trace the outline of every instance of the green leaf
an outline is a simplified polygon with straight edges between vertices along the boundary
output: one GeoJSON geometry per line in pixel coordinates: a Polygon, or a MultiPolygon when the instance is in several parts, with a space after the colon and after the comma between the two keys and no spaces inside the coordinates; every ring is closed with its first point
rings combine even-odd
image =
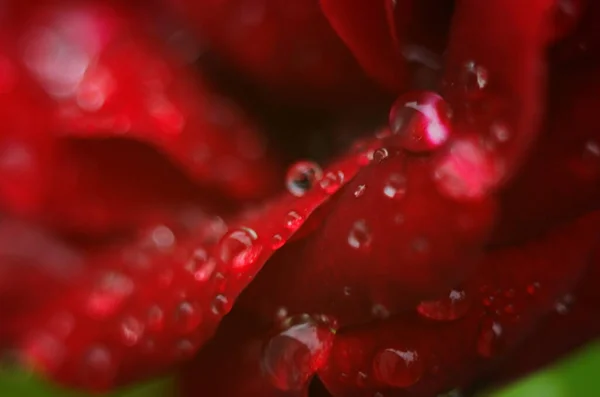
{"type": "MultiPolygon", "coordinates": [[[[79,392],[67,391],[25,372],[12,370],[0,372],[0,396],[29,397],[89,397],[89,394],[79,392]]],[[[162,378],[150,382],[117,392],[112,393],[105,395],[111,397],[164,397],[173,395],[174,383],[171,378],[162,378]]]]}
{"type": "Polygon", "coordinates": [[[600,396],[600,341],[590,345],[578,353],[552,367],[537,373],[506,388],[486,395],[490,397],[530,397],[534,396],[553,397],[591,396],[596,395],[600,396]]]}

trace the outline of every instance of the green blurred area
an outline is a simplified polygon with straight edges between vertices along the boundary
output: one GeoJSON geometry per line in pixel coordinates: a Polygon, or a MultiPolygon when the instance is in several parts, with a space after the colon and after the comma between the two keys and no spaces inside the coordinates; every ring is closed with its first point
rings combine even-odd
{"type": "MultiPolygon", "coordinates": [[[[512,385],[502,390],[486,393],[484,397],[585,397],[600,396],[600,341],[589,346],[582,351],[554,366],[531,376],[512,385]]],[[[0,397],[89,397],[86,394],[62,390],[27,373],[12,371],[0,372],[0,397]]],[[[109,397],[170,397],[174,395],[175,385],[171,377],[157,380],[126,390],[110,394],[109,397]]]]}

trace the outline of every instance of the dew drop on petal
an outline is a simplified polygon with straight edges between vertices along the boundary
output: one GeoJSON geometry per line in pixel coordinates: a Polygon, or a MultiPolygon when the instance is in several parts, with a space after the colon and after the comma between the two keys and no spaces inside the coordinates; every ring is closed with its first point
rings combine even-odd
{"type": "Polygon", "coordinates": [[[471,301],[464,290],[454,289],[449,292],[448,295],[439,300],[423,301],[417,307],[417,311],[422,317],[438,321],[450,321],[458,319],[466,315],[471,305],[471,301]]]}
{"type": "Polygon", "coordinates": [[[394,387],[403,388],[408,387],[416,383],[423,376],[425,367],[422,359],[416,350],[408,349],[393,349],[390,348],[379,351],[373,359],[373,370],[376,378],[387,385],[394,387]]]}
{"type": "Polygon", "coordinates": [[[139,320],[135,317],[131,316],[127,316],[121,321],[120,326],[120,334],[122,343],[127,346],[133,346],[137,344],[143,336],[144,328],[144,324],[139,320]]]}
{"type": "Polygon", "coordinates": [[[272,236],[271,241],[271,248],[275,250],[279,249],[280,248],[284,245],[285,241],[283,237],[279,234],[276,234],[272,236]]]}
{"type": "Polygon", "coordinates": [[[377,148],[372,154],[372,161],[375,163],[380,163],[389,157],[389,151],[385,148],[377,148]]]}
{"type": "Polygon", "coordinates": [[[404,197],[406,193],[407,189],[407,180],[405,176],[401,174],[397,173],[393,173],[388,176],[385,182],[383,189],[384,195],[392,199],[400,199],[404,197]]]}
{"type": "Polygon", "coordinates": [[[185,300],[177,304],[174,314],[174,324],[177,330],[182,333],[187,333],[197,328],[200,324],[202,320],[202,313],[200,308],[198,304],[194,302],[185,300]]]}
{"type": "Polygon", "coordinates": [[[402,148],[412,153],[429,153],[443,145],[447,140],[451,132],[451,126],[450,119],[451,113],[448,103],[440,96],[431,92],[414,92],[402,96],[394,103],[389,116],[390,130],[397,137],[402,148]]]}
{"type": "Polygon", "coordinates": [[[211,306],[211,310],[213,314],[221,316],[227,314],[231,309],[231,303],[229,299],[223,294],[219,294],[214,297],[211,306]]]}
{"type": "Polygon", "coordinates": [[[288,170],[286,177],[286,186],[288,191],[293,195],[297,197],[300,197],[306,194],[315,184],[317,182],[323,178],[323,172],[319,165],[313,162],[305,161],[301,161],[292,165],[288,170]]]}
{"type": "Polygon", "coordinates": [[[336,172],[327,172],[324,176],[319,183],[320,187],[328,194],[332,194],[336,192],[340,188],[343,183],[344,179],[344,175],[342,171],[338,171],[336,172]]]}
{"type": "Polygon", "coordinates": [[[84,304],[87,314],[94,318],[106,318],[116,313],[124,303],[133,290],[134,286],[132,281],[126,276],[115,272],[108,272],[101,277],[93,288],[84,304]]]}
{"type": "Polygon", "coordinates": [[[149,331],[155,332],[159,332],[163,330],[164,326],[164,321],[165,319],[164,312],[158,305],[152,305],[148,310],[146,320],[146,325],[149,331]]]}
{"type": "Polygon", "coordinates": [[[483,93],[488,84],[489,78],[489,73],[487,69],[474,61],[470,61],[465,63],[461,74],[459,83],[462,87],[468,99],[478,99],[483,93]]]}
{"type": "Polygon", "coordinates": [[[242,269],[254,263],[261,251],[261,246],[255,243],[257,237],[256,233],[252,229],[244,228],[237,228],[225,234],[219,243],[218,250],[219,258],[225,263],[230,265],[235,269],[242,269]]]}
{"type": "Polygon", "coordinates": [[[364,193],[366,189],[366,185],[362,184],[360,186],[359,184],[354,192],[354,195],[356,198],[361,197],[364,193]]]}
{"type": "Polygon", "coordinates": [[[277,389],[286,391],[299,390],[304,388],[312,375],[325,363],[329,355],[333,339],[333,332],[327,325],[317,322],[306,316],[302,316],[287,322],[288,326],[283,330],[269,339],[264,345],[261,360],[261,366],[265,375],[277,389]]]}
{"type": "Polygon", "coordinates": [[[303,218],[298,212],[294,211],[291,211],[286,215],[285,220],[285,226],[288,230],[293,231],[295,231],[299,229],[302,224],[304,220],[303,218]]]}
{"type": "Polygon", "coordinates": [[[477,351],[479,355],[485,358],[491,358],[500,354],[504,346],[503,333],[503,326],[497,321],[490,317],[484,317],[481,322],[479,328],[479,333],[477,341],[477,351]]]}
{"type": "Polygon", "coordinates": [[[118,364],[110,350],[103,346],[95,346],[88,349],[84,354],[80,367],[82,381],[86,386],[95,388],[102,389],[112,386],[114,380],[118,369],[118,364]]]}
{"type": "Polygon", "coordinates": [[[555,304],[555,309],[557,313],[561,315],[565,315],[569,313],[573,304],[575,300],[573,296],[569,294],[567,294],[559,298],[555,304]]]}
{"type": "Polygon", "coordinates": [[[352,226],[348,235],[348,243],[352,248],[357,249],[367,250],[370,248],[372,241],[372,235],[370,230],[367,225],[366,221],[361,219],[356,221],[352,226]]]}
{"type": "Polygon", "coordinates": [[[371,313],[374,318],[379,319],[385,319],[389,318],[391,314],[390,313],[388,309],[388,308],[381,304],[374,304],[371,309],[371,313]]]}

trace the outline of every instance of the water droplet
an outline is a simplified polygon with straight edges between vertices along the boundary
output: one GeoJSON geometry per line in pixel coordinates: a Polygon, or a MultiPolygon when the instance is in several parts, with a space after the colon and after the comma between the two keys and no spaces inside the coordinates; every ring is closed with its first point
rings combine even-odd
{"type": "Polygon", "coordinates": [[[91,291],[85,304],[86,311],[92,318],[106,318],[114,314],[119,310],[133,290],[133,283],[127,276],[114,272],[107,272],[98,281],[96,285],[91,291]]]}
{"type": "Polygon", "coordinates": [[[300,197],[306,194],[314,185],[318,181],[322,179],[323,173],[319,165],[313,162],[305,161],[301,161],[292,165],[289,169],[286,176],[286,186],[289,192],[296,197],[300,197]]]}
{"type": "Polygon", "coordinates": [[[186,301],[181,301],[177,306],[174,315],[174,324],[178,331],[182,333],[187,333],[192,331],[197,328],[200,324],[202,319],[202,313],[200,308],[198,304],[194,302],[186,301]]]}
{"type": "Polygon", "coordinates": [[[417,312],[422,316],[431,320],[444,321],[450,321],[458,319],[464,316],[468,311],[471,305],[471,301],[464,290],[454,289],[449,292],[448,295],[439,300],[425,301],[421,302],[417,307],[417,312]]]}
{"type": "Polygon", "coordinates": [[[479,333],[477,343],[477,351],[480,356],[487,358],[493,357],[499,354],[504,347],[503,334],[503,328],[501,324],[495,320],[489,317],[484,317],[480,324],[479,333]]]}
{"type": "Polygon", "coordinates": [[[452,144],[449,151],[438,159],[434,172],[434,179],[440,192],[455,199],[478,199],[485,196],[503,177],[503,168],[495,157],[488,153],[475,139],[457,139],[452,144]]]}
{"type": "Polygon", "coordinates": [[[424,363],[420,356],[415,350],[407,349],[393,349],[389,348],[378,352],[373,361],[373,368],[375,376],[378,380],[390,386],[404,388],[412,385],[419,381],[424,372],[424,363]]]}
{"type": "Polygon", "coordinates": [[[175,347],[175,352],[176,356],[183,359],[192,357],[197,352],[198,348],[198,343],[193,340],[186,338],[184,338],[177,341],[175,347]]]}
{"type": "Polygon", "coordinates": [[[319,184],[322,189],[328,194],[332,194],[336,192],[340,188],[343,183],[344,179],[344,175],[342,171],[338,171],[336,172],[330,172],[326,173],[324,177],[321,180],[319,184]]]}
{"type": "Polygon", "coordinates": [[[372,157],[372,161],[376,163],[380,163],[389,157],[389,153],[387,149],[385,148],[378,148],[373,152],[372,157]]]}
{"type": "Polygon", "coordinates": [[[353,248],[366,250],[370,248],[372,241],[372,237],[370,229],[367,225],[365,220],[357,220],[352,226],[347,239],[349,245],[353,248]]]}
{"type": "Polygon", "coordinates": [[[469,99],[476,99],[480,97],[488,84],[489,76],[488,70],[474,61],[470,61],[465,64],[461,75],[461,79],[460,83],[462,86],[469,99]]]}
{"type": "Polygon", "coordinates": [[[354,192],[354,195],[356,198],[361,197],[364,193],[366,189],[366,185],[362,184],[360,186],[359,184],[354,192]]]}
{"type": "Polygon", "coordinates": [[[539,291],[541,287],[540,283],[538,282],[534,282],[527,285],[526,289],[527,295],[528,293],[531,297],[532,296],[536,295],[539,291]]]}
{"type": "Polygon", "coordinates": [[[343,293],[345,297],[347,297],[351,296],[352,292],[352,288],[348,286],[345,286],[343,289],[343,293]]]}
{"type": "Polygon", "coordinates": [[[87,387],[99,389],[105,389],[112,386],[117,370],[117,364],[111,352],[105,346],[94,346],[87,350],[83,357],[82,363],[80,367],[81,373],[81,380],[87,387]]]}
{"type": "Polygon", "coordinates": [[[211,311],[216,315],[222,316],[228,313],[231,309],[231,303],[227,297],[222,294],[217,294],[213,300],[211,307],[211,311]]]}
{"type": "Polygon", "coordinates": [[[451,132],[451,125],[450,121],[451,111],[446,101],[440,96],[431,92],[416,92],[401,96],[394,104],[390,112],[389,120],[391,132],[396,135],[402,148],[410,152],[419,153],[428,153],[442,146],[447,140],[451,132]]]}
{"type": "Polygon", "coordinates": [[[164,327],[164,313],[162,309],[156,305],[152,305],[148,310],[147,314],[146,325],[149,331],[156,332],[161,332],[164,327]]]}
{"type": "Polygon", "coordinates": [[[328,326],[319,323],[306,316],[300,316],[295,319],[288,321],[288,327],[269,339],[262,350],[261,366],[265,375],[277,389],[286,391],[293,390],[300,390],[306,385],[310,378],[326,361],[330,351],[333,340],[333,332],[328,326]]]}
{"type": "Polygon", "coordinates": [[[121,339],[124,345],[129,346],[133,346],[137,344],[140,340],[143,335],[144,329],[144,324],[136,318],[132,316],[127,316],[121,321],[120,326],[120,331],[121,339]]]}
{"type": "Polygon", "coordinates": [[[558,299],[555,305],[555,309],[558,314],[564,315],[568,314],[571,310],[571,308],[575,300],[573,296],[569,294],[568,294],[558,299]]]}
{"type": "Polygon", "coordinates": [[[280,248],[284,245],[285,241],[283,237],[280,234],[276,234],[272,236],[271,241],[271,248],[274,250],[276,250],[280,248]]]}
{"type": "Polygon", "coordinates": [[[225,263],[229,264],[235,269],[242,269],[252,264],[256,260],[262,249],[261,245],[254,244],[257,237],[256,233],[252,229],[244,228],[240,228],[228,232],[221,240],[218,248],[219,258],[225,263]]]}
{"type": "Polygon", "coordinates": [[[296,231],[302,224],[304,220],[302,216],[295,211],[290,211],[286,216],[285,221],[285,225],[288,230],[292,231],[296,231]]]}
{"type": "Polygon", "coordinates": [[[401,174],[395,173],[391,173],[388,177],[385,183],[383,190],[384,195],[390,198],[395,199],[399,199],[404,197],[406,193],[407,189],[407,181],[405,176],[401,174]]]}
{"type": "Polygon", "coordinates": [[[151,237],[152,241],[158,249],[167,249],[173,246],[175,242],[175,237],[173,232],[167,226],[161,225],[156,227],[152,230],[151,237]]]}
{"type": "Polygon", "coordinates": [[[391,314],[390,313],[388,309],[388,308],[381,304],[374,304],[372,307],[371,312],[372,316],[377,319],[385,319],[389,318],[391,314]]]}
{"type": "Polygon", "coordinates": [[[198,282],[205,282],[210,279],[216,267],[216,262],[214,258],[210,258],[206,250],[202,248],[197,248],[199,249],[194,250],[190,259],[185,266],[186,270],[190,272],[198,282]]]}

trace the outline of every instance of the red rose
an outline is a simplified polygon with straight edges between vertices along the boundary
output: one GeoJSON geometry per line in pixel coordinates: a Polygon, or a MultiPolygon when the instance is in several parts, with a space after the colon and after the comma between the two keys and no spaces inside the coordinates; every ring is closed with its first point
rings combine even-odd
{"type": "Polygon", "coordinates": [[[600,334],[600,297],[594,289],[600,270],[600,133],[593,122],[599,88],[596,57],[600,38],[592,28],[600,16],[600,6],[592,2],[537,0],[443,1],[235,0],[124,2],[103,0],[34,2],[14,0],[0,10],[0,126],[0,198],[4,215],[0,228],[0,296],[2,300],[0,341],[28,366],[69,387],[103,390],[152,376],[184,363],[181,380],[184,395],[245,396],[431,396],[457,389],[467,390],[520,376],[564,354],[600,334]]]}

